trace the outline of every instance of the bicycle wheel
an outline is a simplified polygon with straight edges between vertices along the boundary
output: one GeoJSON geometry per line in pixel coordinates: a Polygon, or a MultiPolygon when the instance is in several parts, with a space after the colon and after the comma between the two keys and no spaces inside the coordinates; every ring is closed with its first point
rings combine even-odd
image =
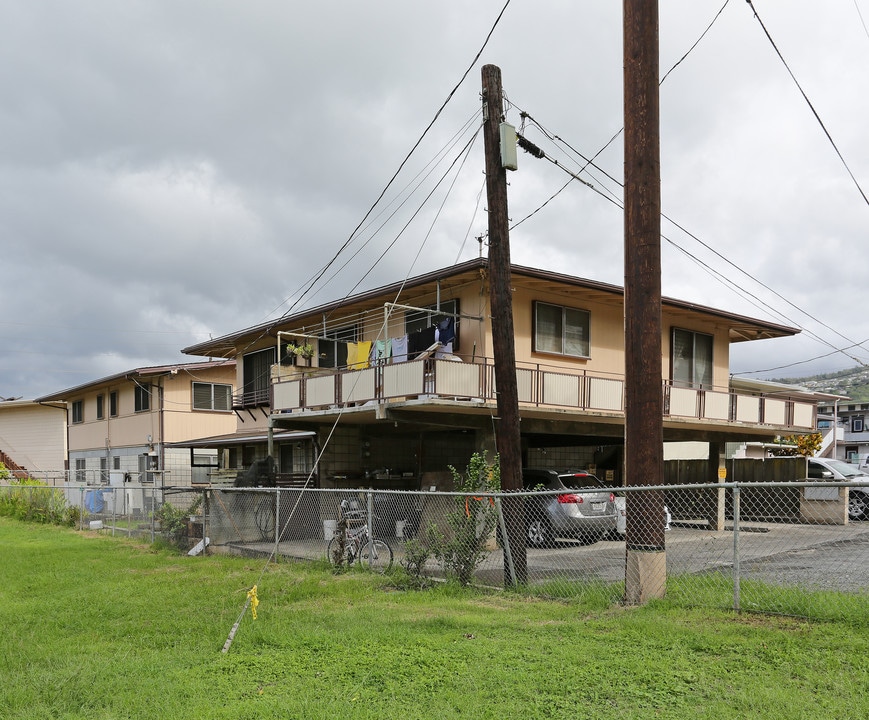
{"type": "Polygon", "coordinates": [[[329,542],[327,546],[327,556],[330,563],[334,566],[345,565],[349,566],[354,559],[352,552],[352,543],[346,542],[342,558],[338,556],[338,537],[334,536],[329,542]]]}
{"type": "Polygon", "coordinates": [[[262,540],[274,540],[275,524],[275,497],[266,497],[260,501],[255,510],[254,518],[262,540]]]}
{"type": "Polygon", "coordinates": [[[359,563],[364,567],[376,572],[383,573],[391,568],[393,560],[393,552],[391,548],[385,541],[379,539],[375,539],[367,542],[361,549],[358,559],[359,563]]]}

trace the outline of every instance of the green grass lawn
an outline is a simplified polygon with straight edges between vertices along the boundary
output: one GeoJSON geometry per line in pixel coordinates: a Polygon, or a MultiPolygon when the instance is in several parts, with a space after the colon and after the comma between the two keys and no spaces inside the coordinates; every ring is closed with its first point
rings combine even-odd
{"type": "Polygon", "coordinates": [[[404,590],[394,580],[352,572],[335,576],[326,565],[273,564],[263,573],[263,561],[216,556],[188,558],[119,538],[0,519],[0,718],[257,718],[498,718],[716,718],[869,718],[869,613],[835,621],[813,622],[683,606],[676,597],[633,609],[534,599],[441,586],[424,591],[404,590]],[[220,652],[253,584],[258,581],[258,620],[247,613],[228,653],[220,652]]]}

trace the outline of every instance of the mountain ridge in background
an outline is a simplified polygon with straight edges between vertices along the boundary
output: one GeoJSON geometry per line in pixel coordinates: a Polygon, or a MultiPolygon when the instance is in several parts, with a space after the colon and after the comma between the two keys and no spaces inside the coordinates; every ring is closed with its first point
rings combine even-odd
{"type": "Polygon", "coordinates": [[[799,385],[814,391],[831,393],[848,397],[855,401],[869,401],[869,367],[858,366],[853,368],[840,371],[797,378],[775,379],[774,382],[792,385],[799,385]]]}

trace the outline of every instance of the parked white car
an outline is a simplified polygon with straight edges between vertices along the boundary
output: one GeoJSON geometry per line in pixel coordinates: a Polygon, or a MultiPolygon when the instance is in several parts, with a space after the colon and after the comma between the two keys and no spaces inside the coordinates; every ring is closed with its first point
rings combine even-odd
{"type": "MultiPolygon", "coordinates": [[[[627,515],[626,508],[626,498],[624,493],[615,493],[615,497],[614,501],[616,509],[616,532],[623,536],[626,534],[626,519],[627,515]]],[[[664,530],[668,532],[671,528],[671,514],[666,504],[664,508],[665,516],[665,525],[664,530]]]]}
{"type": "Polygon", "coordinates": [[[859,482],[867,484],[861,486],[848,488],[848,510],[849,520],[855,521],[869,516],[869,475],[858,466],[839,460],[824,458],[808,458],[808,479],[813,480],[823,479],[845,481],[854,483],[859,482]]]}

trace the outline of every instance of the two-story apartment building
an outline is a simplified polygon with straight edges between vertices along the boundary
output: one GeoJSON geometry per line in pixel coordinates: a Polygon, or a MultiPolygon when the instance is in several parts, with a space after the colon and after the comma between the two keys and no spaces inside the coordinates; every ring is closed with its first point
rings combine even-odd
{"type": "MultiPolygon", "coordinates": [[[[462,468],[473,451],[494,451],[497,421],[487,263],[481,258],[356,295],[183,349],[186,354],[236,360],[236,393],[232,399],[240,432],[259,433],[260,443],[249,448],[249,458],[265,456],[269,446],[261,438],[279,431],[313,432],[316,481],[322,486],[370,486],[390,488],[428,488],[440,481],[449,464],[462,468]]],[[[552,272],[514,265],[512,275],[516,365],[520,408],[523,464],[527,466],[584,467],[612,470],[614,480],[620,483],[624,426],[624,295],[622,287],[552,272]]],[[[729,374],[730,344],[795,335],[799,330],[686,302],[664,298],[661,346],[663,351],[664,441],[698,441],[713,444],[713,480],[726,442],[762,441],[815,428],[815,402],[802,394],[764,393],[762,384],[732,387],[729,374]]]]}
{"type": "Polygon", "coordinates": [[[172,443],[209,435],[234,432],[236,423],[232,408],[233,385],[236,373],[235,360],[217,362],[200,362],[138,368],[106,377],[38,398],[36,402],[46,404],[66,402],[69,481],[79,484],[106,484],[112,472],[125,473],[132,481],[165,485],[189,485],[197,473],[207,473],[205,465],[214,462],[202,457],[202,468],[192,468],[188,452],[167,446],[172,443]]]}

